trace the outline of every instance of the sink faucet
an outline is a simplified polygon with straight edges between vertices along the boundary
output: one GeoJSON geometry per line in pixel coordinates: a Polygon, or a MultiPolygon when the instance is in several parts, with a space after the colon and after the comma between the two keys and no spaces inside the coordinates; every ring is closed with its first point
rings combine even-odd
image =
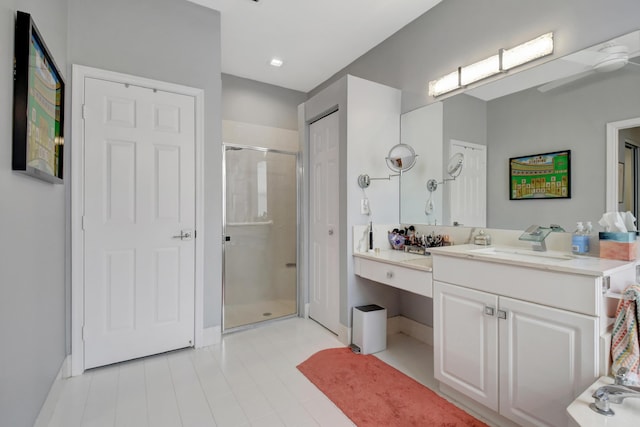
{"type": "Polygon", "coordinates": [[[591,409],[600,414],[607,416],[612,416],[616,413],[610,408],[610,403],[618,404],[622,404],[623,400],[627,398],[640,398],[640,387],[636,387],[628,385],[624,385],[628,371],[628,368],[621,367],[615,375],[615,384],[599,387],[591,396],[596,400],[589,405],[591,409]]]}
{"type": "Polygon", "coordinates": [[[519,238],[519,240],[531,242],[532,246],[532,250],[537,251],[546,251],[547,249],[544,240],[552,230],[551,228],[542,227],[537,225],[532,225],[525,230],[523,234],[519,238]]]}
{"type": "Polygon", "coordinates": [[[592,397],[594,397],[595,401],[589,405],[592,410],[603,415],[612,416],[616,413],[610,408],[610,403],[621,404],[625,398],[640,398],[640,387],[616,385],[607,385],[599,388],[593,393],[592,397]]]}

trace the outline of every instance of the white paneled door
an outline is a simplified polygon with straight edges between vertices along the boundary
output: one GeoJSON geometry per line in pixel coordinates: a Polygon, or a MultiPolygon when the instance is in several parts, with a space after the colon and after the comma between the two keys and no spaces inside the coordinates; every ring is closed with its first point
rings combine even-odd
{"type": "Polygon", "coordinates": [[[84,120],[85,180],[83,225],[84,233],[84,343],[85,369],[194,345],[195,247],[195,105],[193,97],[91,78],[85,78],[84,120]]]}
{"type": "Polygon", "coordinates": [[[338,214],[339,192],[339,152],[338,113],[334,112],[310,125],[310,185],[311,189],[310,204],[310,232],[311,236],[310,249],[310,293],[309,316],[333,332],[339,335],[339,306],[340,302],[339,257],[339,218],[338,214]]]}
{"type": "Polygon", "coordinates": [[[456,179],[447,183],[450,187],[450,219],[449,224],[457,223],[465,226],[486,227],[486,199],[487,195],[486,180],[486,146],[462,141],[451,140],[449,150],[450,157],[457,153],[461,153],[465,156],[462,171],[456,179]]]}

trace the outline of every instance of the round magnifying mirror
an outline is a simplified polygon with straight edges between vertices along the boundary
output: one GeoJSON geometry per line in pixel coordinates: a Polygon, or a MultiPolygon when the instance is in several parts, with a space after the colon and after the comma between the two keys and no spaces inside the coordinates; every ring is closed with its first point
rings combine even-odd
{"type": "Polygon", "coordinates": [[[393,171],[398,173],[407,171],[415,165],[416,157],[414,149],[410,146],[406,144],[398,144],[391,148],[386,158],[387,166],[393,171]]]}
{"type": "Polygon", "coordinates": [[[464,157],[463,153],[455,153],[449,160],[447,169],[447,173],[453,178],[459,176],[462,170],[463,165],[464,161],[464,157]]]}

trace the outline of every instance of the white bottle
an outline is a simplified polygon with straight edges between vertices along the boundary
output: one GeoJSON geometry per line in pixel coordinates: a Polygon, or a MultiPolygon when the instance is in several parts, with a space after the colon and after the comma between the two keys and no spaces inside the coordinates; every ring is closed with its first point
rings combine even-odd
{"type": "Polygon", "coordinates": [[[587,221],[585,227],[586,243],[587,247],[586,248],[586,252],[590,252],[591,246],[591,240],[593,237],[593,226],[591,221],[587,221]]]}

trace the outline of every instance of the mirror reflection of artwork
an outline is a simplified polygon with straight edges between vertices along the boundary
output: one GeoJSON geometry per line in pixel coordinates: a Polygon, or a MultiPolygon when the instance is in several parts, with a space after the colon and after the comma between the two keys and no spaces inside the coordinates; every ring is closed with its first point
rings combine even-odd
{"type": "Polygon", "coordinates": [[[511,158],[509,162],[510,176],[510,200],[570,198],[570,150],[565,151],[539,154],[535,155],[511,158]]]}

